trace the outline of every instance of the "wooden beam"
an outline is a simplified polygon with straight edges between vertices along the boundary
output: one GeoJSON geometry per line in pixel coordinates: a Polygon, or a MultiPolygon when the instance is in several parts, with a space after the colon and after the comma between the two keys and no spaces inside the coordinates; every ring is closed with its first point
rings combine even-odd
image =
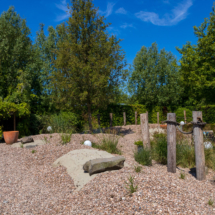
{"type": "Polygon", "coordinates": [[[137,110],[135,113],[135,125],[137,125],[137,110]]]}
{"type": "MultiPolygon", "coordinates": [[[[193,128],[193,134],[195,150],[195,154],[196,170],[196,174],[197,180],[203,180],[206,178],[205,171],[205,157],[204,150],[203,135],[203,131],[201,126],[197,124],[196,126],[194,123],[193,128]]],[[[200,120],[197,120],[200,118],[202,121],[202,112],[200,111],[194,111],[192,112],[193,118],[193,122],[196,123],[200,120]]]]}
{"type": "Polygon", "coordinates": [[[113,114],[111,112],[110,114],[110,127],[112,127],[113,118],[113,114]]]}
{"type": "Polygon", "coordinates": [[[126,125],[126,112],[123,112],[124,124],[125,127],[126,125]]]}
{"type": "MultiPolygon", "coordinates": [[[[167,171],[172,173],[176,173],[176,125],[172,123],[167,123],[167,171]]],[[[176,121],[176,114],[174,113],[168,113],[167,116],[167,120],[174,121],[176,121]]]]}
{"type": "Polygon", "coordinates": [[[150,141],[149,132],[148,117],[148,111],[147,113],[141,114],[140,115],[141,130],[142,132],[143,146],[149,148],[151,148],[150,141]]]}
{"type": "Polygon", "coordinates": [[[159,122],[159,112],[157,112],[157,124],[161,124],[159,122]]]}

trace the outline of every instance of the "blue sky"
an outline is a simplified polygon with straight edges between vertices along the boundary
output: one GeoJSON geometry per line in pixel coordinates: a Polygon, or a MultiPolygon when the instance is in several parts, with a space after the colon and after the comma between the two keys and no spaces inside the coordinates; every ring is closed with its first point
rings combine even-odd
{"type": "MultiPolygon", "coordinates": [[[[199,26],[210,13],[212,11],[213,1],[211,0],[128,0],[93,0],[95,7],[99,7],[99,13],[106,17],[106,22],[112,23],[108,30],[109,32],[117,35],[117,37],[123,39],[121,43],[122,48],[125,50],[128,63],[132,63],[136,54],[141,48],[143,46],[149,47],[153,42],[157,42],[159,49],[165,48],[167,51],[171,51],[180,60],[180,55],[175,48],[176,46],[180,47],[188,41],[195,45],[197,39],[193,32],[193,26],[199,26]]],[[[16,11],[20,14],[21,17],[26,19],[28,27],[31,29],[32,34],[31,36],[34,41],[36,33],[39,29],[39,24],[44,22],[46,30],[50,25],[55,26],[68,19],[69,14],[65,11],[67,10],[66,4],[70,2],[69,0],[39,0],[35,1],[23,0],[0,0],[0,14],[4,11],[8,10],[9,6],[14,6],[16,11]]]]}

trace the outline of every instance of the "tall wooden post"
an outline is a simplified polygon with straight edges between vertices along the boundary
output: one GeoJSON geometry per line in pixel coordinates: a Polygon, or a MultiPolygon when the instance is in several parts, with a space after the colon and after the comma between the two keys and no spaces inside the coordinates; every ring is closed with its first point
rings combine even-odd
{"type": "Polygon", "coordinates": [[[197,124],[194,124],[193,127],[193,133],[195,150],[195,154],[196,170],[196,174],[197,180],[203,180],[206,178],[205,171],[205,159],[204,148],[203,137],[203,133],[202,126],[197,123],[199,120],[200,118],[202,121],[202,112],[200,111],[194,111],[192,112],[193,118],[193,122],[197,124]]]}
{"type": "Polygon", "coordinates": [[[16,113],[14,113],[14,131],[16,131],[16,113]]]}
{"type": "Polygon", "coordinates": [[[159,112],[157,112],[157,124],[159,124],[159,112]]]}
{"type": "Polygon", "coordinates": [[[141,130],[142,132],[143,146],[146,147],[151,148],[150,143],[149,131],[148,118],[148,111],[147,113],[141,114],[140,115],[141,130]]]}
{"type": "Polygon", "coordinates": [[[184,119],[186,125],[186,110],[184,110],[184,119]]]}
{"type": "MultiPolygon", "coordinates": [[[[172,173],[176,173],[176,125],[173,123],[167,123],[167,171],[172,173]]],[[[172,121],[176,122],[176,114],[174,113],[168,113],[167,115],[167,119],[168,121],[172,121]]]]}
{"type": "Polygon", "coordinates": [[[137,125],[137,110],[135,113],[135,125],[137,125]]]}
{"type": "Polygon", "coordinates": [[[110,115],[110,127],[112,127],[113,114],[111,112],[110,115]]]}
{"type": "Polygon", "coordinates": [[[100,114],[97,114],[98,122],[100,128],[100,114]]]}
{"type": "Polygon", "coordinates": [[[127,113],[123,112],[124,124],[125,127],[126,125],[126,114],[127,113]]]}

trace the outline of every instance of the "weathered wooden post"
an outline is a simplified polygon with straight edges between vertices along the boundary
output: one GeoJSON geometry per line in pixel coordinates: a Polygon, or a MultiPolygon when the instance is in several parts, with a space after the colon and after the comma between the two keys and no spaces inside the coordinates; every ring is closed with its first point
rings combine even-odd
{"type": "Polygon", "coordinates": [[[157,112],[157,124],[159,124],[159,112],[157,112]]]}
{"type": "Polygon", "coordinates": [[[125,127],[126,125],[126,114],[127,113],[123,112],[124,124],[125,127]]]}
{"type": "Polygon", "coordinates": [[[151,148],[150,141],[149,132],[148,117],[148,111],[147,113],[141,114],[140,115],[141,130],[142,132],[143,146],[149,148],[151,148]]]}
{"type": "Polygon", "coordinates": [[[167,171],[172,173],[176,173],[176,124],[173,122],[176,122],[176,114],[174,113],[168,113],[167,115],[167,171]],[[174,121],[172,122],[168,122],[169,121],[174,121]]]}
{"type": "Polygon", "coordinates": [[[186,110],[184,110],[184,119],[186,125],[186,110]]]}
{"type": "Polygon", "coordinates": [[[135,113],[135,125],[137,125],[137,110],[135,113]]]}
{"type": "Polygon", "coordinates": [[[100,128],[100,114],[97,114],[98,122],[100,128]]]}
{"type": "Polygon", "coordinates": [[[113,114],[111,112],[110,115],[110,127],[112,127],[113,114]]]}
{"type": "Polygon", "coordinates": [[[205,124],[203,123],[202,122],[202,112],[200,111],[194,111],[192,112],[193,118],[193,133],[195,150],[195,154],[196,170],[196,174],[197,180],[203,180],[206,178],[205,171],[205,157],[204,150],[203,135],[202,124],[205,124]]]}

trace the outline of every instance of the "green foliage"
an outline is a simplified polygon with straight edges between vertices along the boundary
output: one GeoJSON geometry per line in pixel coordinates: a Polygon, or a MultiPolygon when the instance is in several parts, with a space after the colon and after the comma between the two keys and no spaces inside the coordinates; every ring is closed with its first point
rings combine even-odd
{"type": "Polygon", "coordinates": [[[152,149],[153,159],[160,163],[165,165],[166,163],[167,165],[167,138],[165,134],[155,134],[154,137],[154,142],[151,143],[152,147],[152,149]]]}
{"type": "Polygon", "coordinates": [[[55,53],[56,59],[54,63],[56,70],[53,71],[51,78],[52,96],[55,101],[56,106],[62,109],[68,109],[72,107],[75,109],[83,110],[88,113],[89,125],[90,130],[92,130],[91,119],[92,106],[96,110],[101,106],[105,107],[118,89],[118,85],[125,79],[126,73],[123,69],[126,65],[125,60],[124,61],[125,55],[119,44],[121,42],[114,36],[109,36],[106,30],[109,25],[104,23],[104,18],[99,15],[91,0],[71,0],[72,5],[69,8],[71,15],[66,25],[64,23],[58,27],[68,36],[62,40],[58,41],[55,53]]]}
{"type": "Polygon", "coordinates": [[[153,43],[151,47],[147,48],[143,46],[136,56],[133,63],[133,67],[131,75],[129,82],[129,88],[130,92],[135,99],[139,104],[143,104],[148,107],[163,106],[169,106],[175,105],[179,103],[181,88],[179,84],[179,75],[177,61],[171,52],[167,52],[163,48],[159,54],[158,48],[156,43],[153,43]]]}
{"type": "Polygon", "coordinates": [[[132,194],[137,191],[138,187],[137,184],[135,187],[134,184],[134,177],[130,176],[128,179],[128,182],[125,181],[125,184],[128,186],[125,187],[128,191],[131,195],[132,194]]]}
{"type": "Polygon", "coordinates": [[[143,146],[143,141],[136,141],[134,144],[138,146],[143,146]]]}
{"type": "Polygon", "coordinates": [[[182,57],[179,61],[181,65],[180,71],[182,84],[183,84],[184,88],[183,102],[187,105],[198,105],[199,103],[204,104],[215,104],[214,89],[215,80],[214,57],[214,52],[215,46],[214,42],[215,38],[214,32],[215,28],[214,24],[215,18],[215,10],[213,5],[212,11],[210,14],[210,19],[206,18],[202,24],[198,27],[194,26],[194,35],[198,37],[197,45],[192,45],[188,41],[181,49],[177,48],[182,57]]]}
{"type": "Polygon", "coordinates": [[[141,172],[142,167],[140,166],[136,166],[134,167],[135,171],[136,172],[138,173],[141,172]]]}
{"type": "Polygon", "coordinates": [[[36,150],[32,150],[32,152],[31,150],[32,154],[36,153],[36,150]]]}
{"type": "Polygon", "coordinates": [[[20,148],[23,148],[25,146],[22,144],[21,143],[20,148]]]}
{"type": "Polygon", "coordinates": [[[136,161],[142,165],[151,166],[152,164],[152,159],[151,150],[144,147],[142,147],[144,148],[134,153],[134,155],[135,161],[136,161]]]}
{"type": "Polygon", "coordinates": [[[62,135],[61,133],[61,144],[64,145],[70,142],[71,140],[71,134],[67,134],[63,133],[62,135]]]}
{"type": "Polygon", "coordinates": [[[179,179],[180,178],[181,179],[185,179],[185,173],[181,172],[180,175],[179,179]]]}
{"type": "Polygon", "coordinates": [[[214,204],[214,200],[210,199],[209,198],[208,205],[211,206],[214,204]]]}

